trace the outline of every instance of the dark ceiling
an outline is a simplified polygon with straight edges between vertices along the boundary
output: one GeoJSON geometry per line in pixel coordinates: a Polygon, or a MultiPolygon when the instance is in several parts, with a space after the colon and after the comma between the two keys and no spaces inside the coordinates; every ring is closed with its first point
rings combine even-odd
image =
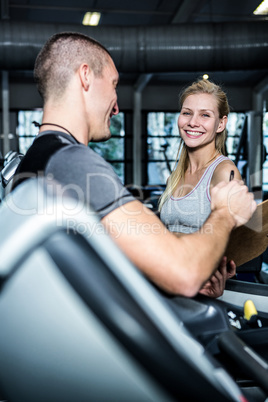
{"type": "Polygon", "coordinates": [[[1,0],[2,8],[2,18],[8,18],[14,21],[20,20],[43,23],[41,22],[80,24],[82,23],[83,16],[86,11],[97,11],[101,12],[101,16],[100,25],[112,25],[116,26],[121,25],[161,25],[188,22],[213,22],[236,21],[247,21],[258,18],[252,14],[261,0],[174,0],[114,0],[112,1],[104,0],[17,0],[13,1],[1,0]]]}
{"type": "MultiPolygon", "coordinates": [[[[262,0],[153,0],[109,0],[28,0],[1,0],[1,19],[12,22],[21,21],[32,23],[41,23],[62,24],[72,24],[81,25],[85,11],[101,11],[100,27],[123,26],[170,26],[174,24],[196,24],[205,23],[246,22],[267,20],[267,16],[257,16],[252,13],[262,0]]],[[[253,87],[266,78],[267,74],[265,70],[251,69],[245,70],[215,71],[211,72],[208,64],[207,71],[213,80],[228,85],[249,85],[253,87]]],[[[160,85],[172,82],[181,83],[188,83],[205,71],[186,72],[153,73],[150,82],[160,85]]],[[[140,74],[125,74],[120,74],[120,81],[135,83],[140,74]]]]}

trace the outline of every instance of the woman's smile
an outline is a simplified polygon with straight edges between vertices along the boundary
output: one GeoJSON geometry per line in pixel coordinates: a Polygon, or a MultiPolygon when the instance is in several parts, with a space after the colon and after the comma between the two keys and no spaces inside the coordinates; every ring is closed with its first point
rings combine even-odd
{"type": "Polygon", "coordinates": [[[186,134],[189,138],[198,138],[200,137],[205,133],[197,131],[185,130],[186,134]]]}

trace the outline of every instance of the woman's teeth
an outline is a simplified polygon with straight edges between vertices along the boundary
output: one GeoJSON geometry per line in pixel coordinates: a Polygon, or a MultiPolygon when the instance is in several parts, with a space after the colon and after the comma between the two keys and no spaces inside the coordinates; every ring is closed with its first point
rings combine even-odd
{"type": "Polygon", "coordinates": [[[193,136],[199,136],[203,134],[202,132],[198,132],[186,131],[187,134],[193,136]]]}

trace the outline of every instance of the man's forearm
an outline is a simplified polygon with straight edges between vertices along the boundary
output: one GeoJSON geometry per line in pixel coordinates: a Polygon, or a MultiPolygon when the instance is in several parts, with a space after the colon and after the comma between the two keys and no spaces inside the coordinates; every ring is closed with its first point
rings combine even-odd
{"type": "Polygon", "coordinates": [[[193,288],[199,288],[208,280],[218,267],[224,254],[230,234],[234,226],[234,220],[222,210],[212,212],[207,220],[198,232],[188,235],[180,237],[185,251],[189,256],[187,263],[188,267],[187,269],[191,271],[193,288]]]}
{"type": "Polygon", "coordinates": [[[199,231],[205,238],[204,253],[211,258],[211,263],[215,265],[215,269],[224,254],[231,232],[235,226],[235,223],[231,216],[223,210],[218,210],[212,211],[210,215],[204,224],[199,231]]]}
{"type": "Polygon", "coordinates": [[[122,208],[117,208],[101,220],[108,231],[118,245],[137,267],[155,283],[163,289],[174,294],[179,294],[189,297],[196,295],[202,286],[216,270],[224,253],[232,229],[250,218],[256,207],[253,197],[245,186],[233,181],[229,184],[222,183],[213,188],[212,213],[198,232],[178,238],[166,229],[156,216],[137,200],[128,203],[122,208]],[[243,209],[243,220],[238,216],[243,209]],[[231,198],[232,203],[228,202],[231,198]]]}

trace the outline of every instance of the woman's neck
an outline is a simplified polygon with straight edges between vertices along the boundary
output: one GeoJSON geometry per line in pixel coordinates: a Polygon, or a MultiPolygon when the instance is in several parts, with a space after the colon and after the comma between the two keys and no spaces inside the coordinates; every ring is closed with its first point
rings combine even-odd
{"type": "Polygon", "coordinates": [[[190,152],[188,153],[189,157],[189,165],[187,170],[191,173],[199,172],[204,170],[221,154],[216,149],[212,149],[214,150],[204,153],[203,150],[190,152]]]}

